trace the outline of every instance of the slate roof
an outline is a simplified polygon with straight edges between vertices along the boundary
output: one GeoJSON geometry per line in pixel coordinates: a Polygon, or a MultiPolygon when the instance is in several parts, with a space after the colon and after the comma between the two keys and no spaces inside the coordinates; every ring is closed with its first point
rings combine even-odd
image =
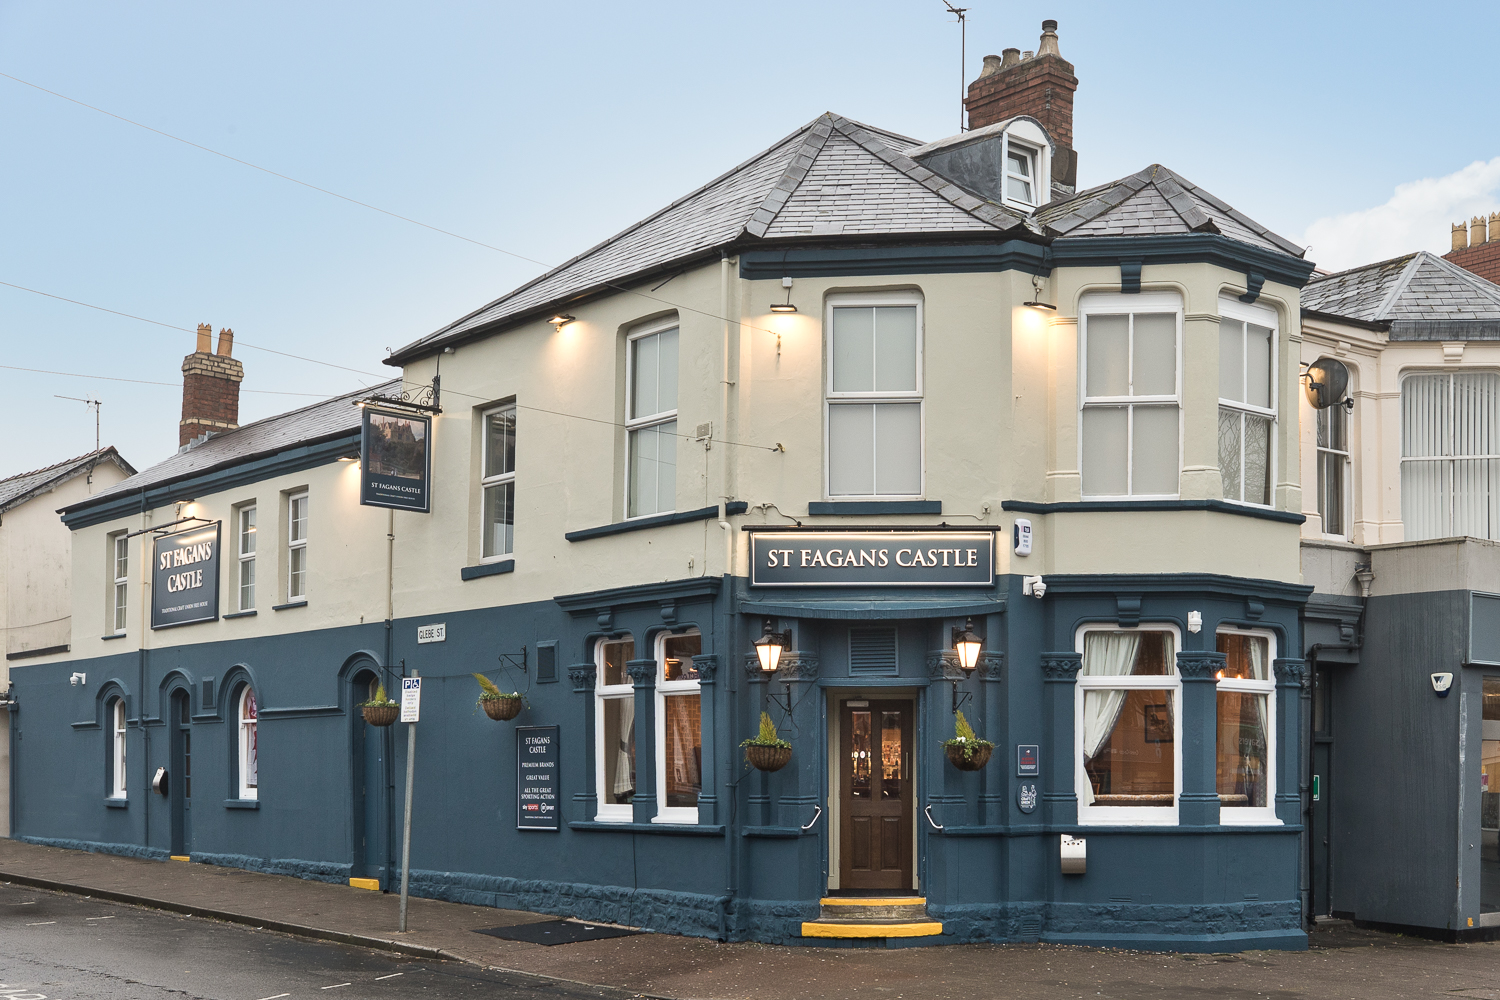
{"type": "Polygon", "coordinates": [[[1154,164],[1134,174],[1081,192],[1071,198],[1044,206],[1036,214],[1036,222],[1050,235],[1061,237],[1176,234],[1181,233],[1215,233],[1264,249],[1302,258],[1304,249],[1265,228],[1206,191],[1160,164],[1154,164]]]}
{"type": "Polygon", "coordinates": [[[80,502],[63,509],[62,513],[85,509],[114,498],[281,452],[291,448],[359,431],[362,412],[353,402],[368,395],[400,392],[401,380],[397,379],[381,385],[348,393],[301,408],[244,425],[235,430],[216,434],[113,486],[80,502]]]}
{"type": "Polygon", "coordinates": [[[1391,339],[1500,339],[1500,287],[1428,251],[1421,251],[1325,276],[1315,276],[1302,291],[1301,302],[1303,311],[1343,319],[1391,331],[1391,339]]]}
{"type": "Polygon", "coordinates": [[[111,462],[117,465],[129,475],[134,475],[137,471],[121,457],[114,446],[109,446],[47,467],[0,480],[0,514],[13,509],[39,495],[44,494],[62,483],[80,474],[84,474],[103,462],[111,462]]]}
{"type": "Polygon", "coordinates": [[[845,236],[1010,236],[1046,241],[1047,237],[1216,233],[1260,248],[1300,257],[1304,251],[1159,164],[1028,215],[980,196],[914,160],[909,153],[935,146],[826,113],[752,158],[645,219],[479,309],[393,353],[385,362],[396,366],[487,327],[564,309],[568,302],[655,275],[745,241],[845,236]]]}

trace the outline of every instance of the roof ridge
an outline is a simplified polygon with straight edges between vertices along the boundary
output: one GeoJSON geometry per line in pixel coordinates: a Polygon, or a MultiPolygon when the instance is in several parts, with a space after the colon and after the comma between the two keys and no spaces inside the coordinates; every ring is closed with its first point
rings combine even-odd
{"type": "Polygon", "coordinates": [[[112,445],[99,448],[75,457],[32,470],[0,478],[0,486],[18,479],[27,478],[67,467],[71,467],[93,458],[99,457],[111,451],[116,451],[116,446],[112,445]]]}
{"type": "Polygon", "coordinates": [[[1232,219],[1252,232],[1271,242],[1283,250],[1300,258],[1306,254],[1306,248],[1300,247],[1240,212],[1226,202],[1163,165],[1154,165],[1181,184],[1194,198],[1199,198],[1228,215],[1232,219]]]}
{"type": "Polygon", "coordinates": [[[804,136],[781,175],[772,186],[743,227],[744,232],[756,237],[763,237],[792,196],[802,184],[833,131],[832,114],[825,112],[806,127],[804,136]]]}
{"type": "Polygon", "coordinates": [[[1219,229],[1208,215],[1198,206],[1188,188],[1177,175],[1168,168],[1154,163],[1151,185],[1155,188],[1188,228],[1193,231],[1208,231],[1218,233],[1219,229]],[[1158,170],[1165,176],[1154,175],[1158,170]]]}
{"type": "Polygon", "coordinates": [[[1324,282],[1347,275],[1387,265],[1415,256],[1424,251],[1414,251],[1406,254],[1399,254],[1393,257],[1325,274],[1316,275],[1307,282],[1308,286],[1318,283],[1324,282]]]}
{"type": "Polygon", "coordinates": [[[1402,271],[1372,315],[1373,319],[1377,321],[1385,321],[1389,319],[1388,312],[1409,284],[1422,262],[1422,251],[1418,251],[1405,266],[1402,271]]]}
{"type": "Polygon", "coordinates": [[[1500,297],[1500,285],[1430,251],[1422,250],[1417,252],[1417,256],[1424,256],[1453,277],[1462,279],[1481,292],[1500,297]]]}
{"type": "MultiPolygon", "coordinates": [[[[209,440],[217,440],[258,426],[265,423],[293,416],[342,399],[372,392],[391,385],[405,382],[404,375],[380,382],[373,386],[358,389],[330,396],[318,401],[290,410],[270,415],[232,429],[210,435],[209,440]]],[[[153,466],[143,471],[149,471],[153,466]]]]}

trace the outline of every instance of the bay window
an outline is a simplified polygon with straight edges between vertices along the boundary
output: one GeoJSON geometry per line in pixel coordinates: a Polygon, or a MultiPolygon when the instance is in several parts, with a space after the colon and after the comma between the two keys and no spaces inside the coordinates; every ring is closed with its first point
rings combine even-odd
{"type": "Polygon", "coordinates": [[[515,464],[516,442],[516,406],[513,404],[483,413],[482,475],[481,480],[482,542],[481,556],[483,561],[490,561],[512,553],[514,549],[515,464]]]}
{"type": "Polygon", "coordinates": [[[1080,456],[1081,494],[1090,497],[1137,498],[1176,498],[1180,463],[1180,299],[1171,293],[1141,293],[1129,295],[1087,295],[1080,306],[1080,456]]]}
{"type": "Polygon", "coordinates": [[[918,497],[923,491],[922,322],[920,299],[903,294],[832,298],[828,312],[826,425],[826,490],[829,497],[918,497]]]}
{"type": "Polygon", "coordinates": [[[1216,675],[1217,689],[1216,734],[1217,758],[1216,763],[1217,785],[1223,823],[1274,822],[1275,681],[1271,671],[1274,637],[1268,634],[1222,629],[1217,635],[1217,650],[1227,655],[1226,667],[1216,675]]]}
{"type": "Polygon", "coordinates": [[[701,652],[701,636],[697,631],[675,635],[663,634],[657,638],[656,719],[656,772],[658,795],[656,822],[696,823],[698,819],[698,799],[702,784],[701,708],[699,674],[692,657],[701,652]]]}
{"type": "Polygon", "coordinates": [[[597,821],[630,822],[633,816],[632,803],[636,788],[635,708],[633,684],[627,670],[627,662],[634,658],[634,640],[627,638],[601,641],[596,644],[596,687],[595,698],[597,821]]]}
{"type": "Polygon", "coordinates": [[[1270,506],[1272,499],[1276,391],[1275,368],[1276,344],[1275,313],[1267,308],[1248,306],[1231,299],[1221,299],[1219,329],[1220,376],[1219,405],[1219,463],[1225,500],[1270,506]]]}
{"type": "Polygon", "coordinates": [[[674,511],[676,502],[676,469],[679,330],[674,320],[670,326],[650,326],[631,334],[628,343],[627,458],[627,518],[674,511]]]}
{"type": "Polygon", "coordinates": [[[1144,626],[1133,629],[1086,628],[1079,631],[1082,663],[1075,685],[1076,784],[1079,822],[1137,824],[1176,823],[1177,796],[1181,786],[1181,683],[1176,667],[1177,632],[1144,626]]]}
{"type": "Polygon", "coordinates": [[[1348,437],[1348,411],[1342,406],[1337,405],[1316,410],[1317,509],[1322,523],[1322,534],[1345,538],[1349,533],[1349,498],[1350,452],[1348,437]]]}
{"type": "Polygon", "coordinates": [[[1458,536],[1500,539],[1500,373],[1476,371],[1406,375],[1401,388],[1402,428],[1401,497],[1406,541],[1458,536]]]}

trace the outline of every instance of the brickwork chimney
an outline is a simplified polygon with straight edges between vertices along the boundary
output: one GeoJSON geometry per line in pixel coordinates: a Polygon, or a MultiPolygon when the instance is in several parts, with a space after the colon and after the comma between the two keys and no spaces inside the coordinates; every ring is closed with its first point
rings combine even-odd
{"type": "Polygon", "coordinates": [[[1500,283],[1500,212],[1493,212],[1487,218],[1482,215],[1472,217],[1467,226],[1462,222],[1452,224],[1452,249],[1444,258],[1492,282],[1500,283]]]}
{"type": "Polygon", "coordinates": [[[226,328],[220,331],[217,352],[211,354],[212,328],[210,324],[200,324],[197,329],[197,350],[183,360],[183,395],[182,416],[179,426],[179,445],[184,446],[208,435],[237,428],[240,385],[243,378],[242,362],[232,358],[233,330],[226,328]]]}
{"type": "Polygon", "coordinates": [[[1069,191],[1075,188],[1077,156],[1073,148],[1073,100],[1078,84],[1073,65],[1062,58],[1059,51],[1056,20],[1042,21],[1042,34],[1036,54],[1007,47],[1002,58],[986,55],[981,76],[970,84],[965,102],[970,130],[978,129],[1018,115],[1027,115],[1038,119],[1056,144],[1052,173],[1053,184],[1069,191]]]}

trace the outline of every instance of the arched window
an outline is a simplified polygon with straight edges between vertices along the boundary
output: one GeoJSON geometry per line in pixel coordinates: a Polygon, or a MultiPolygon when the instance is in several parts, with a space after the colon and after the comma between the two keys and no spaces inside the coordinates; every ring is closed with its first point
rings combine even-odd
{"type": "Polygon", "coordinates": [[[123,698],[114,698],[110,704],[110,713],[112,736],[111,775],[111,785],[110,798],[127,798],[126,779],[126,744],[127,736],[125,703],[123,698]]]}
{"type": "Polygon", "coordinates": [[[238,755],[239,799],[253,800],[258,798],[258,724],[258,711],[255,693],[249,684],[242,686],[238,700],[238,755]]]}

